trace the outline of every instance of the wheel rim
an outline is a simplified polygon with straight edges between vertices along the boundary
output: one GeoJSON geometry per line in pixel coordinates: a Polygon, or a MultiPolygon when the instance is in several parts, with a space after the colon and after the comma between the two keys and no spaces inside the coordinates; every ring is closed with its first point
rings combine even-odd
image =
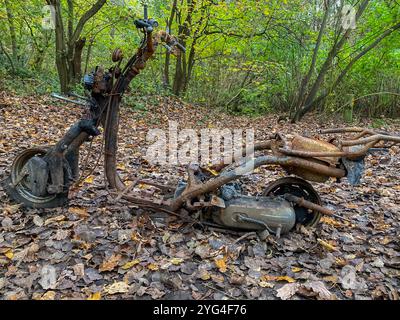
{"type": "MultiPolygon", "coordinates": [[[[288,193],[305,199],[316,204],[321,205],[322,203],[320,197],[311,184],[304,180],[299,178],[289,177],[285,177],[277,180],[267,185],[264,191],[264,196],[281,196],[288,193]]],[[[299,223],[308,227],[313,227],[320,221],[321,215],[318,211],[312,210],[299,206],[295,203],[294,207],[296,215],[296,223],[299,223]]]]}
{"type": "MultiPolygon", "coordinates": [[[[43,157],[48,151],[49,147],[39,147],[35,148],[28,149],[19,154],[14,161],[11,168],[11,179],[13,186],[15,184],[25,166],[29,160],[35,156],[43,157]]],[[[58,196],[55,194],[48,194],[45,196],[37,196],[32,193],[28,185],[27,177],[24,177],[14,188],[18,193],[22,197],[28,201],[32,203],[41,204],[49,202],[55,199],[58,196]]]]}

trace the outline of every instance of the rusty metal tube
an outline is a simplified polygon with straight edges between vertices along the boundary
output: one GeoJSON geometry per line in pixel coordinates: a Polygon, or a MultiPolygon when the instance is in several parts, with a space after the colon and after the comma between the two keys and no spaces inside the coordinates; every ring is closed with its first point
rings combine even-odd
{"type": "Polygon", "coordinates": [[[377,143],[380,141],[389,141],[397,143],[400,143],[400,136],[395,136],[380,134],[376,134],[369,137],[355,140],[342,140],[341,143],[344,146],[351,146],[365,144],[372,142],[376,142],[377,143]]]}
{"type": "Polygon", "coordinates": [[[314,211],[317,211],[323,214],[328,215],[334,215],[333,211],[327,208],[309,201],[291,194],[285,194],[284,197],[287,201],[295,203],[300,206],[314,211]]]}
{"type": "Polygon", "coordinates": [[[350,151],[325,152],[304,151],[300,150],[294,150],[282,148],[279,149],[280,152],[286,155],[292,156],[305,157],[303,158],[332,157],[338,157],[357,158],[363,156],[367,153],[369,149],[373,147],[378,141],[373,141],[371,142],[366,144],[364,147],[357,151],[352,152],[350,151]]]}
{"type": "Polygon", "coordinates": [[[174,211],[178,210],[186,201],[192,199],[201,195],[217,189],[223,185],[239,178],[243,175],[250,172],[259,167],[265,165],[280,165],[284,167],[296,167],[305,169],[322,174],[323,175],[339,178],[345,177],[345,171],[341,169],[331,167],[304,159],[286,156],[263,156],[255,159],[248,160],[244,166],[240,168],[222,173],[221,175],[214,179],[206,182],[207,183],[196,184],[188,188],[177,198],[171,203],[171,210],[174,211]]]}

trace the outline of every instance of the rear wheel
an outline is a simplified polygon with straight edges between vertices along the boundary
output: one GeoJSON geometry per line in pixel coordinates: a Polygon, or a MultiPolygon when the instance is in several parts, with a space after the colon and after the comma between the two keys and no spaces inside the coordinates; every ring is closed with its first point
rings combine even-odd
{"type": "MultiPolygon", "coordinates": [[[[268,184],[265,189],[263,195],[266,196],[282,196],[285,194],[291,194],[295,196],[299,197],[319,205],[323,204],[322,203],[320,197],[316,191],[311,184],[304,180],[299,178],[291,177],[286,177],[277,180],[268,184]]],[[[308,227],[313,227],[320,221],[321,215],[318,211],[312,210],[299,206],[296,203],[294,206],[296,217],[296,223],[304,225],[308,227]]]]}
{"type": "Polygon", "coordinates": [[[34,157],[38,157],[42,158],[49,151],[50,147],[46,146],[44,147],[38,147],[25,150],[17,156],[12,165],[11,170],[10,177],[5,180],[5,190],[11,199],[27,207],[36,208],[53,208],[66,205],[68,201],[68,191],[58,194],[50,194],[46,192],[44,195],[39,196],[34,194],[30,188],[29,173],[26,166],[29,160],[34,157]]]}

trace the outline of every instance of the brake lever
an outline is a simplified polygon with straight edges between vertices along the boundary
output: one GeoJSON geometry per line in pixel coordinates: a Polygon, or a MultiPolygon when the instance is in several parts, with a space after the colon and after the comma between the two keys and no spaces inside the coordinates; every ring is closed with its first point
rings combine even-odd
{"type": "Polygon", "coordinates": [[[148,32],[151,32],[159,25],[157,21],[153,19],[148,19],[150,20],[144,19],[138,19],[134,21],[135,26],[139,29],[144,29],[148,32]]]}
{"type": "Polygon", "coordinates": [[[164,43],[163,42],[163,46],[167,49],[168,53],[171,53],[172,51],[172,47],[164,43]]]}
{"type": "Polygon", "coordinates": [[[184,53],[186,53],[186,49],[183,45],[178,42],[176,42],[176,46],[184,53]]]}
{"type": "Polygon", "coordinates": [[[171,47],[176,46],[184,53],[186,53],[186,48],[175,39],[177,38],[174,38],[174,42],[170,44],[171,47]]]}

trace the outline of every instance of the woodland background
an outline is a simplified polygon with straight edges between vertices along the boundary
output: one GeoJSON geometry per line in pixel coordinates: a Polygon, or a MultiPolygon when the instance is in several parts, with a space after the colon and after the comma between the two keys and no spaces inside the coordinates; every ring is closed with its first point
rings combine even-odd
{"type": "MultiPolygon", "coordinates": [[[[168,28],[187,48],[187,53],[177,58],[171,57],[163,47],[141,76],[131,86],[133,91],[126,98],[126,104],[136,109],[145,108],[141,96],[162,95],[180,96],[184,101],[237,114],[260,115],[270,112],[286,113],[293,120],[297,120],[311,109],[330,114],[342,113],[346,104],[353,99],[355,114],[378,119],[378,125],[382,124],[382,116],[395,117],[399,115],[400,87],[400,5],[398,0],[292,0],[236,0],[180,0],[164,1],[147,1],[151,17],[159,21],[161,28],[168,28]],[[347,8],[353,6],[356,17],[356,29],[343,28],[344,15],[351,14],[347,8]]],[[[0,84],[3,90],[25,95],[36,93],[42,94],[57,91],[81,90],[80,84],[82,75],[98,65],[111,66],[110,56],[114,48],[120,47],[127,57],[134,53],[141,36],[134,26],[134,19],[142,17],[142,2],[131,0],[33,0],[29,1],[1,0],[0,5],[0,84]],[[54,5],[56,21],[55,30],[47,28],[49,12],[45,5],[54,5]]]]}

